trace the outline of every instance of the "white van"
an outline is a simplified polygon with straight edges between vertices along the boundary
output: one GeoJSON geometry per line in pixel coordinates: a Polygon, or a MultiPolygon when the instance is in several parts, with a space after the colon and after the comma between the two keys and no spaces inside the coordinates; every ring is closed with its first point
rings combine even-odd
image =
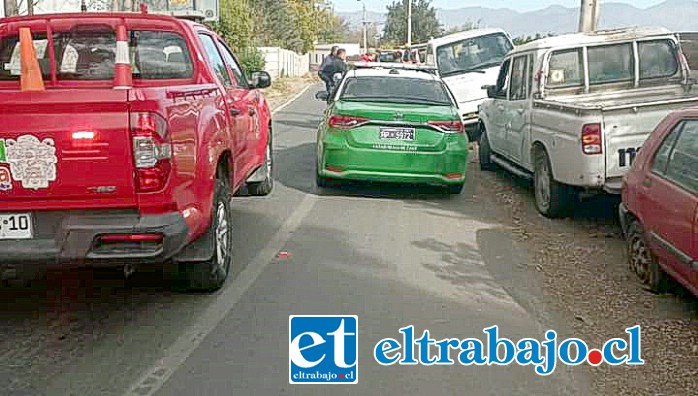
{"type": "Polygon", "coordinates": [[[436,66],[438,73],[457,99],[460,113],[470,140],[473,141],[472,134],[478,126],[478,108],[481,103],[488,98],[486,90],[482,89],[483,86],[496,84],[497,79],[503,59],[514,47],[513,42],[509,34],[503,30],[493,28],[491,29],[478,29],[461,32],[430,40],[427,47],[426,64],[436,66]]]}

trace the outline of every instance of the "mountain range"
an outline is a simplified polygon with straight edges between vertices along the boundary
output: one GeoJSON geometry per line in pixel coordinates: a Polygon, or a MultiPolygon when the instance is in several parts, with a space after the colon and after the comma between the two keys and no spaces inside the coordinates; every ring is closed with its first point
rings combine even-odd
{"type": "MultiPolygon", "coordinates": [[[[579,8],[569,8],[561,6],[551,6],[541,10],[529,12],[519,12],[505,8],[469,7],[457,9],[437,9],[437,16],[445,29],[462,26],[469,21],[479,21],[480,26],[503,28],[514,36],[550,33],[560,34],[578,31],[579,8]]],[[[675,31],[698,31],[698,0],[668,0],[653,7],[642,9],[624,3],[602,2],[600,14],[599,29],[606,29],[640,25],[649,26],[662,26],[675,31]]],[[[362,12],[337,12],[339,16],[345,18],[353,29],[359,29],[362,21],[362,12]]],[[[374,23],[381,29],[385,22],[386,14],[367,12],[367,21],[374,23]]]]}

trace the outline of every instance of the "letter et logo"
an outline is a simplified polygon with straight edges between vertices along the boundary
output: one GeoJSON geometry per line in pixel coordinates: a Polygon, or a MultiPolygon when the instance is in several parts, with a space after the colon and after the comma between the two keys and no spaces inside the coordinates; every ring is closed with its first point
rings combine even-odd
{"type": "Polygon", "coordinates": [[[289,320],[289,384],[358,384],[358,317],[354,315],[290,315],[289,320]]]}

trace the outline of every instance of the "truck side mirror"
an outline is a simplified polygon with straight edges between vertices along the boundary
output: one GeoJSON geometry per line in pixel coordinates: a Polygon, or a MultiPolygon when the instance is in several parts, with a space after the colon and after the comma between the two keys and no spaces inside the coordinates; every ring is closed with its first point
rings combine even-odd
{"type": "Polygon", "coordinates": [[[492,85],[486,85],[486,86],[481,87],[487,91],[487,94],[488,98],[495,98],[497,97],[496,86],[492,85]]]}
{"type": "Polygon", "coordinates": [[[320,91],[315,94],[315,98],[318,100],[327,101],[329,98],[329,93],[325,91],[320,91]]]}

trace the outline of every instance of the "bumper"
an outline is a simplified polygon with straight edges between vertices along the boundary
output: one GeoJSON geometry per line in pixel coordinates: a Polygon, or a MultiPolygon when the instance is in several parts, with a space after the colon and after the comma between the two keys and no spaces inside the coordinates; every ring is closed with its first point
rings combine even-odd
{"type": "Polygon", "coordinates": [[[182,215],[177,212],[160,215],[141,216],[137,213],[130,211],[106,211],[94,212],[71,211],[67,212],[33,212],[34,239],[21,240],[0,240],[0,265],[7,266],[28,263],[38,263],[66,265],[76,264],[111,267],[126,264],[152,264],[161,263],[170,259],[184,247],[188,241],[188,228],[182,215]],[[105,234],[162,234],[162,241],[138,242],[120,242],[100,243],[98,237],[105,234]]]}
{"type": "Polygon", "coordinates": [[[447,185],[463,184],[466,177],[466,168],[468,157],[468,149],[466,139],[462,138],[449,143],[446,150],[438,152],[411,152],[387,150],[359,149],[351,148],[346,145],[336,146],[326,146],[323,155],[319,172],[321,176],[328,178],[362,181],[447,185]]]}

